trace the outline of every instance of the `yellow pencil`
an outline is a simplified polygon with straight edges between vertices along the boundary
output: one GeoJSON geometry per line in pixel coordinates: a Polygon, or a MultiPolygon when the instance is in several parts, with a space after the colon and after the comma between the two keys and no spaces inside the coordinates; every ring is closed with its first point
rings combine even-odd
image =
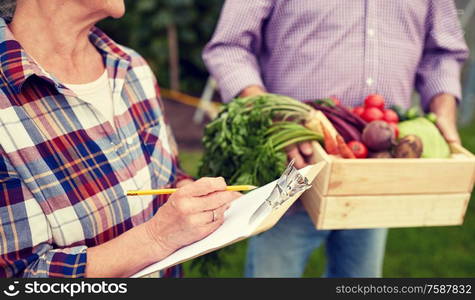
{"type": "MultiPolygon", "coordinates": [[[[133,190],[127,191],[126,195],[129,196],[150,195],[158,195],[169,194],[173,193],[178,190],[175,188],[165,188],[167,189],[146,190],[133,190]]],[[[227,186],[226,189],[228,191],[248,191],[257,188],[256,186],[250,185],[236,185],[232,186],[227,186]]]]}

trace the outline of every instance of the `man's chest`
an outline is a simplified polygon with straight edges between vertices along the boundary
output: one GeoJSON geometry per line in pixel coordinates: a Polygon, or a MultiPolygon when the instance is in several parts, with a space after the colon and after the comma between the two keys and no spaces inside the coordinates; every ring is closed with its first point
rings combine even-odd
{"type": "Polygon", "coordinates": [[[334,47],[336,41],[345,44],[345,40],[357,39],[362,40],[376,36],[391,41],[422,42],[428,29],[427,17],[430,12],[429,1],[421,0],[382,1],[372,0],[356,0],[352,1],[340,0],[331,1],[319,0],[287,0],[285,1],[277,1],[267,23],[266,30],[274,35],[267,35],[267,41],[271,43],[279,41],[286,43],[285,37],[293,37],[288,42],[294,39],[295,44],[309,45],[313,42],[323,40],[327,42],[329,47],[334,47]]]}

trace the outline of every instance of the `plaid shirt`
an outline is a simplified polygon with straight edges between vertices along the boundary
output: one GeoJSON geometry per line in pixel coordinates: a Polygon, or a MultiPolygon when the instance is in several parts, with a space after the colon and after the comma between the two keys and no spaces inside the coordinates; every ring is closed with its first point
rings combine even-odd
{"type": "MultiPolygon", "coordinates": [[[[177,181],[186,177],[177,167],[176,145],[165,121],[157,83],[152,71],[143,59],[136,53],[115,43],[96,27],[90,32],[90,40],[102,54],[108,73],[113,96],[114,114],[114,124],[109,123],[103,115],[88,103],[80,99],[56,79],[42,72],[13,37],[4,20],[0,19],[0,277],[24,276],[29,277],[84,277],[87,258],[86,249],[101,244],[150,219],[161,205],[167,200],[167,196],[145,196],[129,198],[124,195],[127,190],[160,188],[173,185],[177,181]]],[[[165,275],[179,275],[179,267],[165,271],[165,275]]]]}

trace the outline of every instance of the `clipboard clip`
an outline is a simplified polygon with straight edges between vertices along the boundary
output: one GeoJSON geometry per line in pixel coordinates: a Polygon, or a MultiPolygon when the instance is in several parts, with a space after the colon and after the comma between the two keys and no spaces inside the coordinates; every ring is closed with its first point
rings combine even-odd
{"type": "Polygon", "coordinates": [[[312,186],[308,181],[308,179],[299,172],[294,166],[295,160],[293,159],[288,165],[278,180],[275,186],[270,194],[267,198],[252,215],[249,222],[251,223],[259,216],[266,211],[270,210],[274,210],[278,209],[281,205],[296,194],[300,192],[304,191],[308,189],[312,186]]]}

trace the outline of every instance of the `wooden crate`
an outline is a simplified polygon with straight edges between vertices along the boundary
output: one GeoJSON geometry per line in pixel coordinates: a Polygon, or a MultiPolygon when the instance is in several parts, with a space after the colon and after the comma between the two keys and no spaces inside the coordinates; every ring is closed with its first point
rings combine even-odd
{"type": "Polygon", "coordinates": [[[327,163],[314,182],[313,187],[301,197],[303,204],[311,217],[317,229],[333,229],[409,227],[455,225],[462,225],[475,179],[475,156],[465,149],[457,145],[452,146],[453,157],[448,159],[341,159],[327,154],[319,144],[315,142],[314,149],[316,161],[326,161],[327,163]]]}

